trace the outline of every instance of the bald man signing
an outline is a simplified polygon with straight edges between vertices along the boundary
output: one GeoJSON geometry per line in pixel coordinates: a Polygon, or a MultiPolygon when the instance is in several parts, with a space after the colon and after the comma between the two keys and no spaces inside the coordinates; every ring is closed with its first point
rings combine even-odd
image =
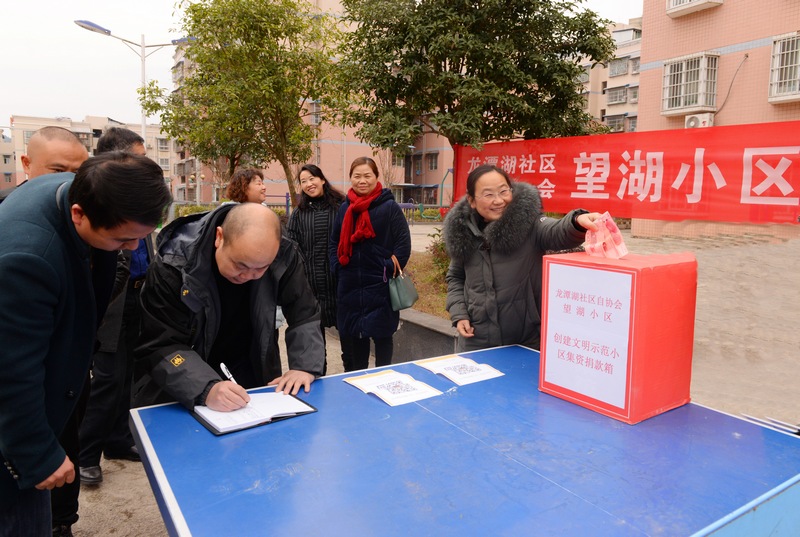
{"type": "Polygon", "coordinates": [[[158,237],[156,258],[149,268],[141,292],[142,330],[135,356],[134,404],[138,406],[176,400],[188,408],[200,404],[219,411],[235,410],[247,404],[249,397],[245,389],[266,385],[276,385],[276,390],[296,394],[302,388],[308,391],[313,380],[322,373],[325,351],[320,325],[320,309],[305,277],[301,255],[295,242],[281,237],[279,220],[273,211],[259,204],[225,204],[211,212],[188,216],[176,220],[162,230],[158,237]],[[289,370],[278,378],[270,378],[267,352],[274,338],[276,306],[281,306],[288,323],[286,342],[289,370]],[[220,363],[227,365],[236,382],[226,381],[220,363]]]}

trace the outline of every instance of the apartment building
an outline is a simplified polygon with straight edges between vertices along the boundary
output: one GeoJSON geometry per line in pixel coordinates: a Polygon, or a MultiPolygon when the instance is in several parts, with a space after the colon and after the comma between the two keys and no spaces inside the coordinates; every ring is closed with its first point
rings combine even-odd
{"type": "MultiPolygon", "coordinates": [[[[105,129],[112,126],[117,126],[131,129],[141,135],[141,125],[135,124],[126,124],[106,117],[92,116],[87,116],[81,121],[74,121],[70,118],[65,117],[51,118],[15,115],[10,117],[11,131],[9,150],[2,149],[4,163],[10,153],[13,169],[11,180],[7,181],[5,172],[2,181],[3,187],[16,185],[22,183],[26,178],[22,165],[20,157],[27,153],[27,145],[30,138],[38,129],[48,126],[58,126],[74,132],[80,139],[90,155],[94,153],[97,145],[97,141],[105,129]]],[[[170,141],[158,124],[150,124],[146,126],[145,141],[147,156],[159,164],[165,173],[165,181],[171,181],[170,164],[174,158],[170,141]]]]}
{"type": "Polygon", "coordinates": [[[583,93],[585,101],[585,109],[597,122],[608,126],[612,132],[636,132],[638,125],[639,75],[642,38],[642,18],[635,18],[626,23],[615,23],[610,26],[609,30],[616,45],[615,57],[606,65],[599,64],[594,66],[588,63],[583,65],[584,70],[579,79],[583,86],[583,93]]]}
{"type": "Polygon", "coordinates": [[[0,160],[0,189],[10,188],[16,184],[16,174],[14,158],[13,142],[9,132],[8,134],[5,129],[0,128],[0,156],[3,160],[0,160]]]}
{"type": "Polygon", "coordinates": [[[800,2],[782,0],[643,0],[643,29],[645,33],[641,51],[638,129],[643,131],[800,120],[800,2]]]}

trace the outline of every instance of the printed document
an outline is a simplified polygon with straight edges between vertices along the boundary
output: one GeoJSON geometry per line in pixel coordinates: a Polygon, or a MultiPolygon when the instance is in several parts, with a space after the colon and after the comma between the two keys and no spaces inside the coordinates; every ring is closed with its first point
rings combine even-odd
{"type": "Polygon", "coordinates": [[[395,406],[424,399],[441,394],[441,392],[424,383],[418,381],[409,375],[400,373],[390,369],[374,373],[345,378],[344,381],[358,388],[366,393],[372,393],[391,406],[395,406]]]}
{"type": "Polygon", "coordinates": [[[433,372],[444,376],[459,385],[464,385],[502,376],[505,374],[487,364],[479,364],[468,358],[456,355],[448,355],[442,357],[420,360],[414,363],[433,372]]]}

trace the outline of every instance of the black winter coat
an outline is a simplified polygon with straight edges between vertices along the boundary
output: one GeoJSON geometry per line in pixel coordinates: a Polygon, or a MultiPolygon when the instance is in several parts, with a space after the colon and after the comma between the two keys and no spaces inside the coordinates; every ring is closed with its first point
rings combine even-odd
{"type": "MultiPolygon", "coordinates": [[[[134,404],[138,406],[175,399],[188,408],[192,408],[196,397],[201,394],[211,380],[221,380],[218,372],[205,361],[212,349],[220,323],[221,306],[213,271],[214,240],[216,227],[222,223],[227,213],[236,204],[226,204],[209,213],[192,215],[175,220],[161,231],[158,237],[156,258],[149,266],[140,297],[142,308],[142,329],[135,355],[134,404]]],[[[254,335],[249,358],[263,386],[270,381],[267,354],[275,335],[276,306],[280,305],[288,323],[285,338],[290,369],[306,371],[321,376],[325,357],[325,349],[320,328],[319,306],[310,289],[302,265],[302,257],[296,244],[288,238],[283,238],[276,258],[262,278],[253,281],[250,303],[250,318],[254,335]]]]}
{"type": "Polygon", "coordinates": [[[474,337],[466,338],[458,335],[458,351],[474,350],[503,345],[519,344],[538,349],[540,340],[542,277],[543,256],[547,250],[563,250],[577,247],[584,241],[585,232],[576,229],[572,222],[573,211],[560,220],[543,216],[541,199],[535,186],[523,183],[514,183],[513,198],[499,220],[488,223],[481,232],[479,224],[480,215],[470,206],[466,197],[457,203],[448,213],[444,223],[443,236],[451,261],[446,278],[448,286],[447,308],[454,326],[462,319],[468,319],[474,329],[474,337]]]}
{"type": "Polygon", "coordinates": [[[288,222],[287,229],[290,238],[297,243],[304,257],[304,268],[312,290],[320,305],[322,317],[322,325],[327,327],[336,325],[336,278],[331,270],[328,249],[331,234],[338,207],[334,207],[325,201],[315,200],[309,200],[307,208],[297,208],[292,212],[288,222]]]}
{"type": "Polygon", "coordinates": [[[391,259],[392,253],[396,256],[401,266],[405,268],[411,253],[410,231],[404,215],[389,189],[383,189],[381,195],[371,203],[368,211],[376,237],[352,244],[353,252],[349,263],[345,267],[339,263],[337,251],[344,216],[350,201],[345,201],[337,213],[329,247],[331,268],[338,278],[337,297],[337,328],[341,334],[362,338],[366,337],[381,338],[392,336],[397,329],[399,321],[399,312],[392,310],[389,295],[388,282],[393,273],[394,265],[391,259]]]}

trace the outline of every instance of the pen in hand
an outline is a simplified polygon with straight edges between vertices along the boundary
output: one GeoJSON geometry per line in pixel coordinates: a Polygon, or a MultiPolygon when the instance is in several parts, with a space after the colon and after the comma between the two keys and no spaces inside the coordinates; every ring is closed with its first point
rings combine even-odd
{"type": "MultiPolygon", "coordinates": [[[[240,385],[236,381],[232,375],[230,371],[224,363],[220,363],[220,368],[222,372],[227,379],[238,387],[240,385]]],[[[245,406],[249,406],[249,395],[244,391],[244,396],[245,406]]],[[[238,388],[236,389],[242,390],[242,388],[238,388]]],[[[241,406],[237,407],[241,409],[241,406]]]]}
{"type": "Polygon", "coordinates": [[[224,363],[220,363],[220,368],[224,375],[227,379],[235,384],[238,384],[227,367],[224,363]]]}

